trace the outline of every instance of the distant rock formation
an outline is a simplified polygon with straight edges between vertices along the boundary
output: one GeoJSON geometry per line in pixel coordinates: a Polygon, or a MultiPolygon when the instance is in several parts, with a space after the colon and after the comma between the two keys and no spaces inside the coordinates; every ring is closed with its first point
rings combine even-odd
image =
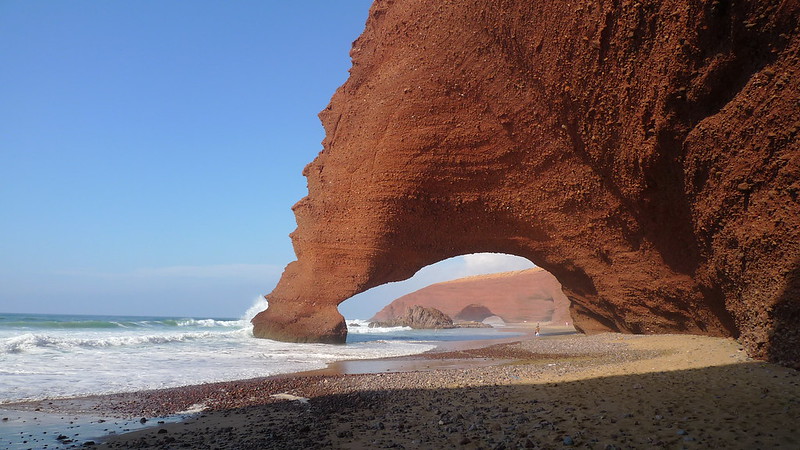
{"type": "Polygon", "coordinates": [[[680,333],[737,336],[752,357],[800,363],[800,60],[800,2],[793,0],[690,1],[686,0],[579,2],[512,0],[378,0],[372,5],[364,34],[353,44],[350,76],[320,115],[326,133],[321,154],[304,169],[309,194],[294,206],[298,229],[291,234],[298,261],[289,264],[275,290],[268,295],[269,308],[253,319],[255,336],[292,341],[344,342],[347,330],[337,304],[378,284],[410,278],[420,268],[454,256],[495,251],[524,257],[556,276],[570,300],[574,325],[585,332],[680,333]]]}
{"type": "Polygon", "coordinates": [[[475,304],[473,303],[465,307],[453,317],[454,320],[461,321],[482,321],[487,318],[496,315],[485,306],[480,304],[475,304]]]}
{"type": "Polygon", "coordinates": [[[561,286],[553,275],[540,268],[533,268],[524,270],[475,276],[434,284],[395,299],[376,314],[371,320],[378,321],[390,320],[403,314],[410,305],[417,305],[436,308],[458,321],[480,321],[494,315],[500,316],[504,322],[540,322],[555,321],[561,323],[571,321],[569,314],[569,301],[562,291],[561,286]]]}
{"type": "Polygon", "coordinates": [[[386,321],[376,321],[370,322],[369,327],[396,327],[405,326],[417,329],[442,329],[455,328],[453,321],[449,316],[434,308],[428,308],[416,305],[407,308],[403,314],[399,316],[386,321]]]}
{"type": "Polygon", "coordinates": [[[501,327],[506,325],[505,321],[500,317],[498,316],[491,316],[486,318],[481,322],[483,323],[493,327],[501,327]]]}

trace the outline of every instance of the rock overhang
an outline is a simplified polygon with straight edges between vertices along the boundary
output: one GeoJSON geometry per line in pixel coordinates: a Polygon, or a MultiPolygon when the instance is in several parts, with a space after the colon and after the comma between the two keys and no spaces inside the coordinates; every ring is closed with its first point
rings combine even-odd
{"type": "Polygon", "coordinates": [[[383,283],[409,277],[420,268],[458,254],[488,251],[522,255],[558,277],[571,301],[575,325],[584,331],[673,332],[737,336],[753,357],[798,362],[798,301],[800,154],[796,137],[800,127],[798,108],[798,2],[740,2],[725,6],[684,1],[600,2],[575,7],[558,2],[492,1],[434,2],[399,0],[374,3],[363,35],[353,44],[351,76],[320,115],[326,132],[322,153],[305,169],[310,195],[295,206],[298,228],[292,236],[298,260],[288,266],[276,289],[269,295],[270,309],[254,320],[256,336],[343,343],[346,330],[335,306],[354,294],[383,283]]]}

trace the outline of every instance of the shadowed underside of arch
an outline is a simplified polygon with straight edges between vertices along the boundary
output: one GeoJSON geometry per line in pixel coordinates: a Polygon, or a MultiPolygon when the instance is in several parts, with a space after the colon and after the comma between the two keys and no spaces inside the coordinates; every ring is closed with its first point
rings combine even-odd
{"type": "Polygon", "coordinates": [[[581,6],[552,2],[477,0],[451,2],[399,0],[374,3],[363,35],[353,44],[351,76],[320,115],[326,132],[322,153],[304,170],[310,194],[294,206],[298,229],[291,235],[298,260],[288,265],[276,289],[268,296],[269,308],[253,320],[255,336],[290,341],[344,342],[346,327],[336,305],[353,295],[383,283],[405,279],[426,265],[465,253],[494,252],[521,255],[555,275],[572,301],[573,322],[581,331],[674,332],[740,336],[751,356],[794,362],[800,360],[797,326],[800,300],[785,293],[796,291],[800,182],[798,62],[798,1],[698,2],[674,1],[594,2],[581,6]]]}

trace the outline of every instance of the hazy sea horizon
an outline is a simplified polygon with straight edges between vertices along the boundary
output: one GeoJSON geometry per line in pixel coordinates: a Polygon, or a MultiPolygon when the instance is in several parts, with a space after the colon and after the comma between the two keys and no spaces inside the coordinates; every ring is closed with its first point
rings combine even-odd
{"type": "Polygon", "coordinates": [[[267,306],[262,300],[238,318],[136,316],[0,313],[0,405],[15,402],[145,390],[252,378],[324,368],[333,361],[400,356],[421,353],[433,348],[442,341],[496,338],[500,332],[495,329],[416,330],[408,328],[369,328],[366,319],[348,319],[348,345],[307,344],[289,343],[253,338],[250,319],[267,306]]]}

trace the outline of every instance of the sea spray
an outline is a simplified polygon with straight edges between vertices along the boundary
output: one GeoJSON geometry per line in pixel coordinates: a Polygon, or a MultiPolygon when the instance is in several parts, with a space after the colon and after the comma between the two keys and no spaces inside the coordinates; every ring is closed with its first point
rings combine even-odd
{"type": "Polygon", "coordinates": [[[251,320],[258,314],[268,308],[268,302],[263,296],[259,296],[254,300],[252,305],[247,309],[241,319],[242,325],[247,331],[251,337],[253,336],[252,332],[253,326],[251,320]]]}

